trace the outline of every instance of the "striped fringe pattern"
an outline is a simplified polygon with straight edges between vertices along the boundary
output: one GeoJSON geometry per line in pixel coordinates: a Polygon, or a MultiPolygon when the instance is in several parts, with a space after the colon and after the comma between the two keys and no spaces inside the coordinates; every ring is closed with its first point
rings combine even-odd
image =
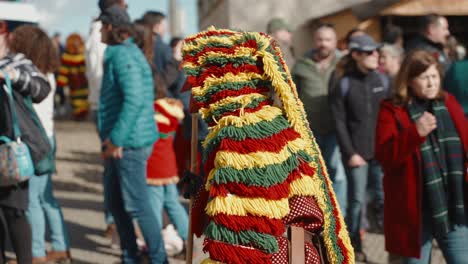
{"type": "Polygon", "coordinates": [[[332,263],[354,263],[354,253],[320,152],[308,125],[303,106],[297,95],[296,89],[279,49],[269,36],[254,32],[241,32],[211,29],[186,39],[183,47],[184,69],[188,76],[187,81],[192,88],[193,101],[210,129],[203,145],[204,168],[207,178],[205,186],[210,195],[205,211],[211,219],[204,233],[206,237],[204,248],[211,256],[202,263],[271,263],[271,256],[278,251],[278,238],[284,234],[286,228],[281,220],[290,213],[289,200],[296,196],[313,196],[324,214],[323,230],[327,254],[332,263]]]}

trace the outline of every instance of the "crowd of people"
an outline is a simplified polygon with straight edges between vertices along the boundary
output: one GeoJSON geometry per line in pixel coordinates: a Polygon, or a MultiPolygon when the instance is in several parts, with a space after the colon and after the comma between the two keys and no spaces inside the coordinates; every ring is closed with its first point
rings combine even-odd
{"type": "MultiPolygon", "coordinates": [[[[86,42],[77,34],[70,35],[62,47],[58,33],[51,38],[36,25],[24,25],[13,27],[6,21],[0,21],[0,81],[11,84],[13,104],[8,100],[8,90],[1,89],[0,135],[15,139],[17,118],[21,140],[28,145],[34,168],[34,175],[13,185],[0,185],[0,210],[6,222],[0,226],[0,263],[5,263],[5,239],[8,232],[17,260],[10,263],[45,263],[71,261],[68,234],[61,209],[53,194],[51,178],[55,171],[55,153],[54,116],[61,115],[69,102],[74,121],[92,120],[96,125],[104,167],[103,180],[106,235],[122,249],[122,263],[138,263],[144,255],[153,263],[167,263],[168,240],[163,238],[163,210],[168,215],[181,241],[176,253],[183,254],[188,232],[188,214],[179,201],[178,177],[188,168],[187,146],[191,136],[190,93],[181,91],[186,78],[180,67],[182,38],[174,37],[168,46],[163,40],[166,30],[166,16],[159,11],[150,11],[132,22],[128,14],[126,0],[101,0],[97,3],[102,13],[92,24],[86,42]],[[45,234],[47,226],[50,231],[52,251],[46,251],[45,234]]],[[[367,261],[362,241],[366,231],[384,233],[390,263],[429,263],[433,239],[437,240],[447,263],[464,263],[468,258],[468,220],[465,205],[468,179],[465,175],[468,146],[468,95],[465,91],[467,61],[461,60],[465,52],[450,35],[447,18],[433,14],[421,18],[420,32],[410,42],[404,43],[403,30],[391,24],[385,31],[382,45],[361,29],[353,29],[345,37],[345,49],[338,49],[338,40],[334,25],[323,23],[316,26],[310,51],[297,58],[291,50],[293,29],[281,18],[271,20],[266,30],[280,46],[306,111],[308,122],[325,160],[341,212],[345,217],[357,261],[367,261]]],[[[199,143],[205,139],[208,128],[200,119],[198,138],[199,143]]]]}
{"type": "Polygon", "coordinates": [[[346,50],[337,50],[337,36],[333,24],[319,24],[314,32],[312,49],[293,65],[292,74],[300,97],[304,105],[311,128],[324,157],[342,213],[345,217],[352,244],[355,250],[355,261],[366,261],[367,257],[361,241],[366,231],[384,232],[386,249],[390,254],[389,263],[430,263],[432,240],[436,239],[447,263],[464,263],[468,258],[467,253],[466,188],[466,122],[464,109],[458,104],[466,105],[464,61],[457,61],[461,57],[451,56],[449,40],[454,38],[450,34],[447,19],[441,15],[431,14],[421,18],[419,33],[405,45],[403,41],[403,30],[391,24],[385,31],[382,45],[360,29],[351,30],[346,37],[346,50]]]}

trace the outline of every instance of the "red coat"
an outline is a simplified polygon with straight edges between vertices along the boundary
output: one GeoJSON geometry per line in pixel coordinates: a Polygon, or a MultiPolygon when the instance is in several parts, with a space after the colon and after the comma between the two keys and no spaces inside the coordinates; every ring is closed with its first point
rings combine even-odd
{"type": "MultiPolygon", "coordinates": [[[[394,105],[387,100],[381,103],[376,132],[376,158],[382,166],[384,171],[384,190],[385,198],[384,207],[385,211],[384,218],[385,242],[387,251],[393,254],[409,257],[420,257],[422,243],[421,239],[422,225],[422,178],[420,145],[426,140],[419,136],[415,125],[404,107],[394,105]]],[[[462,108],[452,95],[447,94],[445,101],[446,106],[455,125],[466,153],[468,149],[468,124],[462,108]]],[[[466,175],[464,180],[468,183],[468,179],[466,175]]]]}

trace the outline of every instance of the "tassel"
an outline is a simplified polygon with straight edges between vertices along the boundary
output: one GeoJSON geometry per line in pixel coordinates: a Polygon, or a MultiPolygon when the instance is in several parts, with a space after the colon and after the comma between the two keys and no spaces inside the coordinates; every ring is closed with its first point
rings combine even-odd
{"type": "Polygon", "coordinates": [[[270,259],[271,255],[258,250],[252,248],[232,245],[216,241],[205,239],[205,242],[203,250],[210,253],[210,258],[213,260],[228,264],[272,264],[270,259]]]}
{"type": "Polygon", "coordinates": [[[224,213],[228,215],[246,216],[250,214],[257,216],[265,216],[280,219],[287,215],[289,212],[289,203],[287,198],[279,200],[267,200],[263,198],[245,198],[233,196],[229,196],[225,197],[216,197],[209,201],[205,209],[207,214],[210,216],[213,216],[220,213],[224,213]]]}
{"type": "MultiPolygon", "coordinates": [[[[226,196],[229,194],[233,194],[238,196],[254,198],[255,197],[262,197],[267,199],[276,200],[285,198],[290,196],[290,186],[291,182],[293,183],[302,178],[302,176],[298,170],[294,170],[294,171],[290,173],[287,179],[281,183],[273,185],[269,187],[257,186],[251,185],[247,185],[243,183],[235,183],[233,182],[225,184],[212,184],[209,189],[211,197],[222,196],[226,196]]],[[[296,184],[300,184],[301,189],[302,191],[303,186],[302,182],[296,184]]],[[[294,192],[298,194],[298,191],[294,192]]]]}
{"type": "Polygon", "coordinates": [[[235,245],[240,245],[252,247],[259,249],[265,252],[270,254],[278,252],[278,244],[276,239],[274,236],[249,230],[244,230],[237,232],[233,231],[226,227],[221,225],[218,225],[214,222],[210,222],[206,228],[204,233],[207,238],[235,245]]]}
{"type": "Polygon", "coordinates": [[[250,230],[261,233],[266,233],[271,234],[275,236],[279,236],[285,233],[285,227],[281,219],[275,219],[263,216],[254,216],[250,215],[244,216],[239,216],[222,214],[218,214],[212,217],[213,221],[217,224],[229,227],[231,229],[237,232],[244,230],[250,230]]]}

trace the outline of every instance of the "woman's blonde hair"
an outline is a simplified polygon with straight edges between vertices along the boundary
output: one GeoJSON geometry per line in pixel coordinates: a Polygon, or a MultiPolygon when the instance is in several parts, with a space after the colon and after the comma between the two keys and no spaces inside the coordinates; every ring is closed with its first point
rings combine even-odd
{"type": "MultiPolygon", "coordinates": [[[[436,65],[441,81],[443,78],[443,72],[441,66],[435,58],[436,54],[429,53],[428,51],[422,50],[416,50],[409,53],[404,59],[401,67],[397,75],[395,80],[393,93],[392,98],[393,103],[399,105],[407,105],[410,100],[412,96],[411,88],[409,86],[409,82],[424,72],[433,65],[436,65]]],[[[444,97],[443,89],[439,88],[440,90],[436,98],[440,99],[444,97]]]]}

